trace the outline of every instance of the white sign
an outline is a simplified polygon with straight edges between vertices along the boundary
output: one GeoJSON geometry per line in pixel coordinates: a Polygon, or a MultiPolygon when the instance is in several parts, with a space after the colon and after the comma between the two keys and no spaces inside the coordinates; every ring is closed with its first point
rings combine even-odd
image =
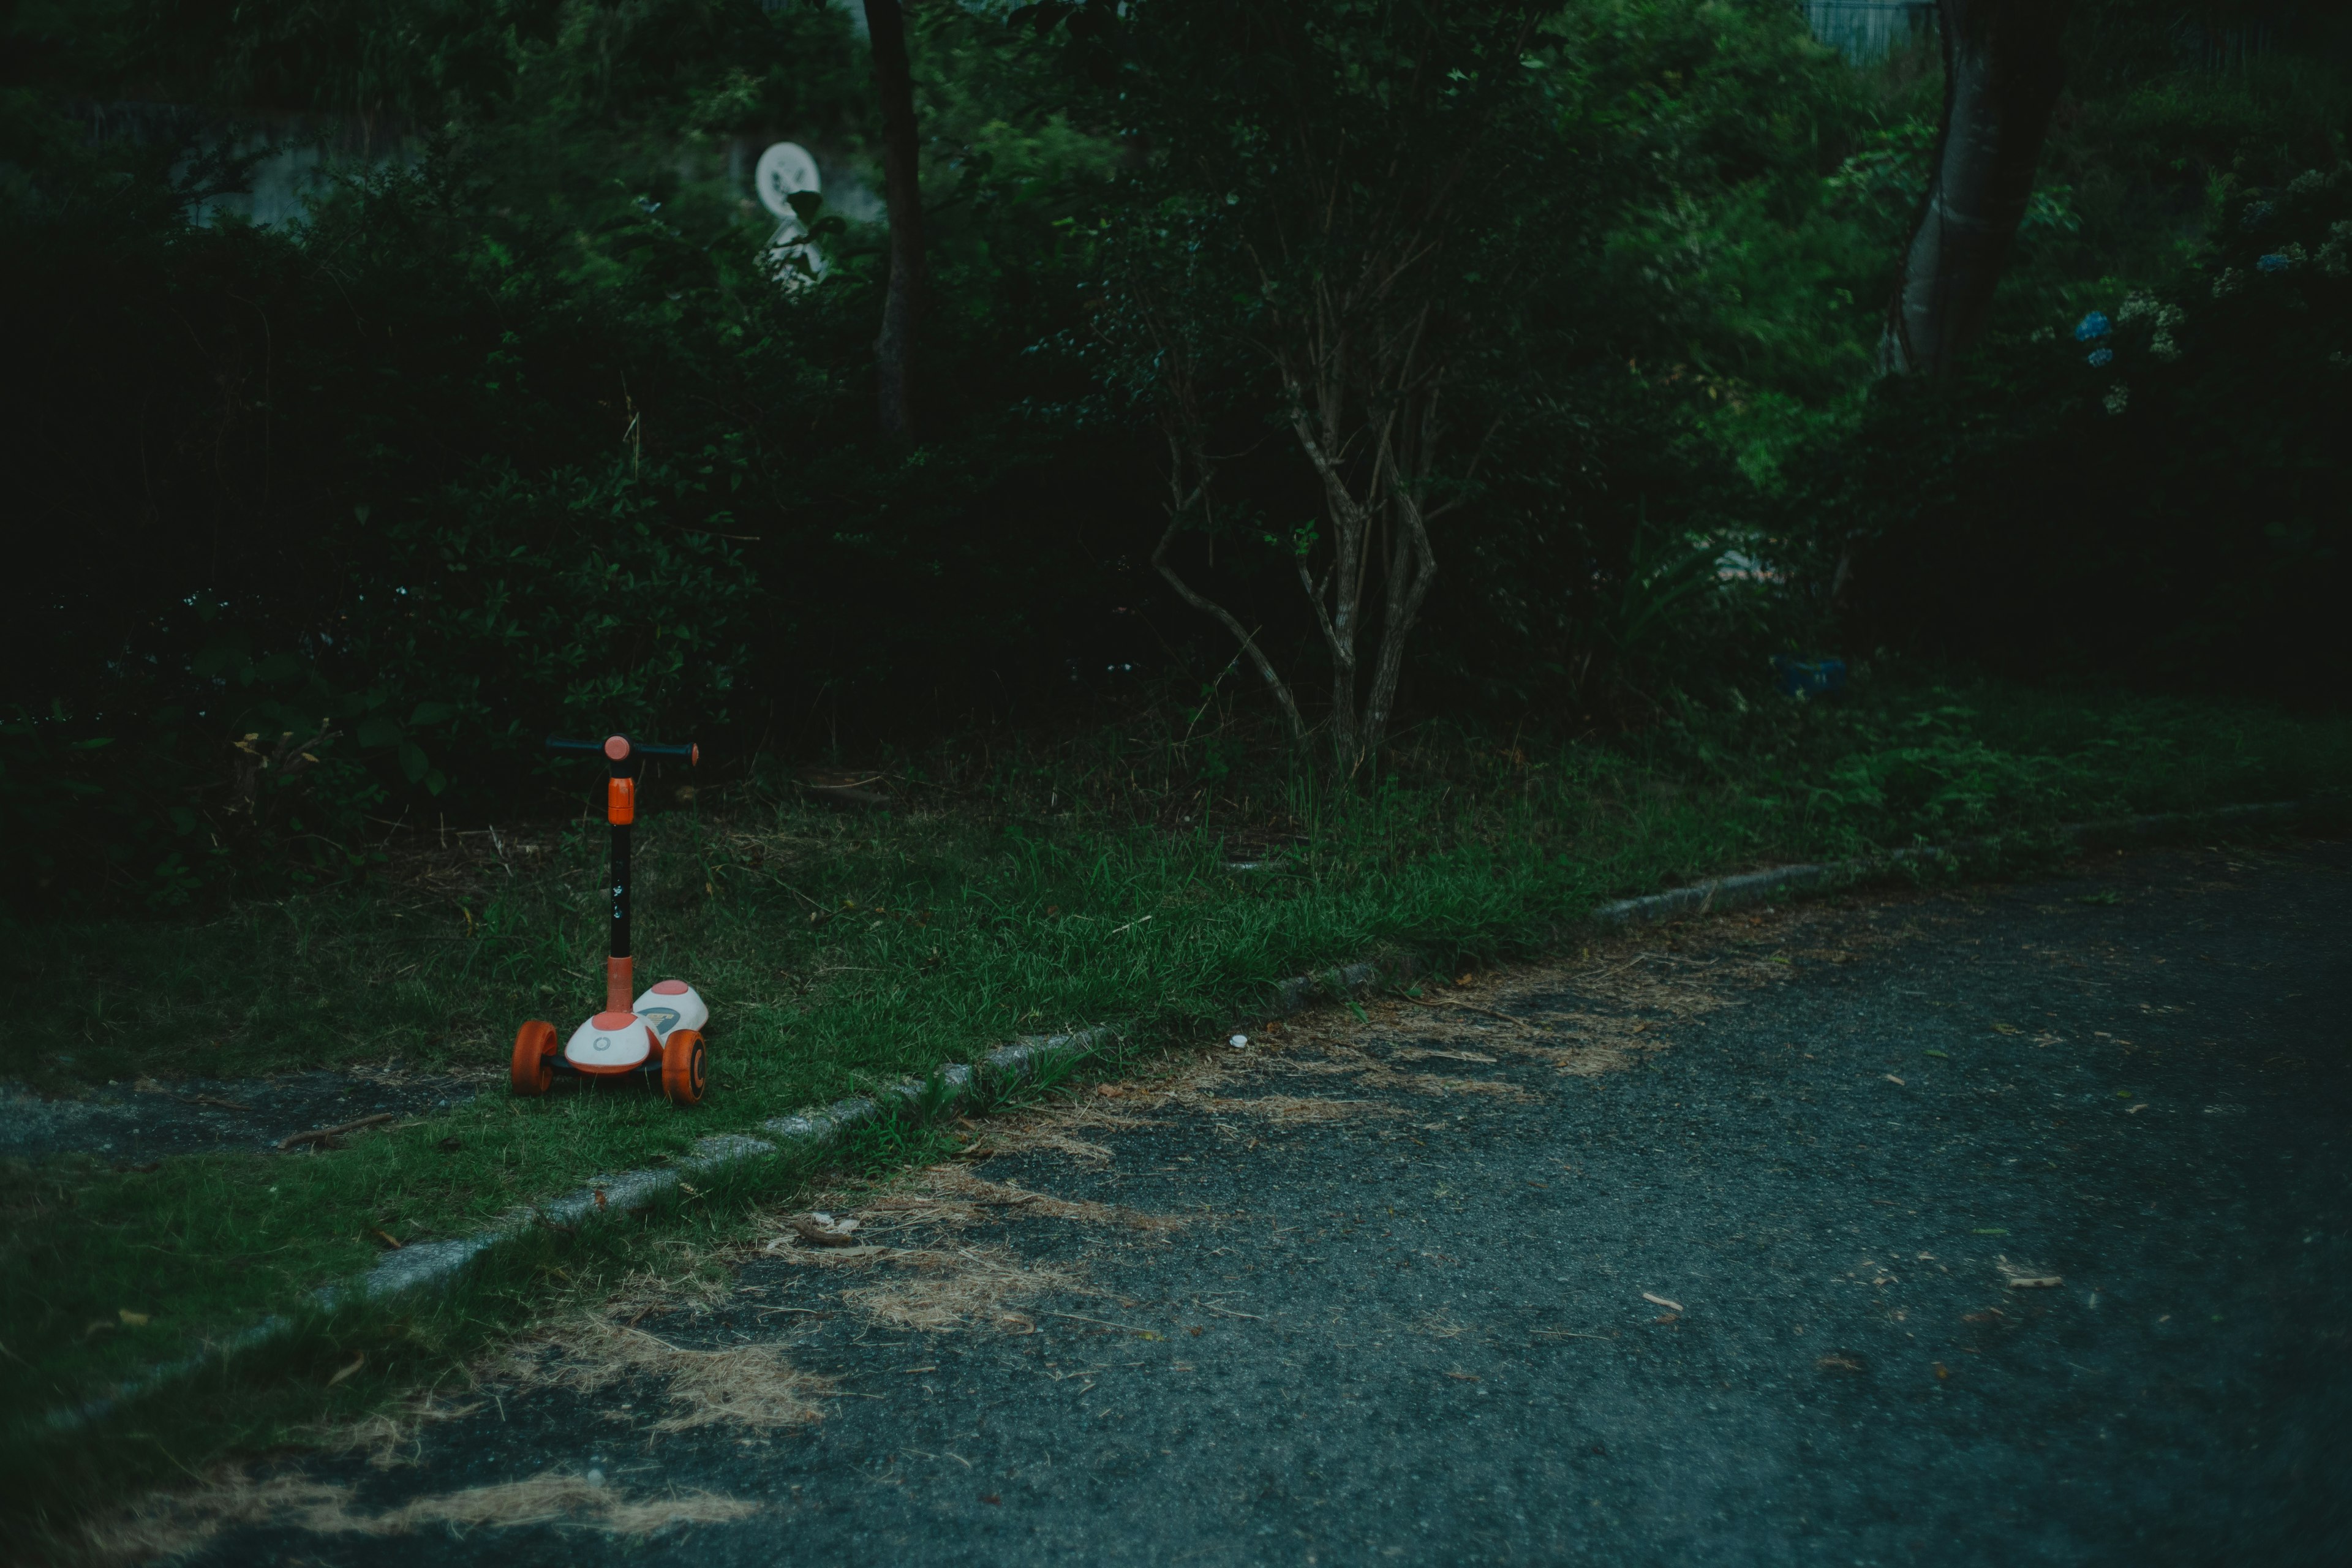
{"type": "Polygon", "coordinates": [[[767,147],[757,163],[754,180],[760,201],[780,222],[766,249],[765,260],[770,272],[789,289],[803,287],[824,277],[827,263],[791,205],[790,196],[802,193],[821,194],[821,179],[814,158],[797,143],[781,142],[767,147]]]}
{"type": "Polygon", "coordinates": [[[757,163],[755,183],[760,199],[772,213],[783,220],[795,217],[788,197],[800,192],[820,193],[822,184],[815,161],[806,150],[793,142],[780,142],[766,148],[757,163]]]}

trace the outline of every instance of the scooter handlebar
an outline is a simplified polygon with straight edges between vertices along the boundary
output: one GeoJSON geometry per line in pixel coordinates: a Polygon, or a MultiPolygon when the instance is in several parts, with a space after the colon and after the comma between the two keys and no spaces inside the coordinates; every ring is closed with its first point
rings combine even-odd
{"type": "Polygon", "coordinates": [[[616,734],[603,740],[576,740],[550,735],[545,740],[546,749],[557,752],[602,756],[615,763],[633,756],[685,759],[692,765],[699,763],[698,744],[666,745],[645,742],[623,734],[616,734]]]}

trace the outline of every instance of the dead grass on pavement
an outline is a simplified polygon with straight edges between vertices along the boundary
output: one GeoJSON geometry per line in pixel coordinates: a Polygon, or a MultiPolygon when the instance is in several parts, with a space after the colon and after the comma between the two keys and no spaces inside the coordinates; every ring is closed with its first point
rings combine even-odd
{"type": "Polygon", "coordinates": [[[129,1564],[185,1555],[225,1531],[243,1527],[275,1527],[320,1534],[394,1537],[437,1526],[459,1529],[562,1524],[641,1538],[670,1525],[730,1522],[757,1514],[761,1504],[704,1490],[631,1497],[618,1487],[565,1470],[550,1470],[525,1479],[415,1499],[391,1509],[371,1511],[358,1505],[352,1489],[283,1473],[257,1479],[241,1467],[228,1467],[203,1488],[154,1495],[85,1528],[82,1543],[89,1563],[129,1564]]]}
{"type": "Polygon", "coordinates": [[[633,1324],[597,1315],[558,1330],[509,1358],[504,1370],[517,1384],[595,1392],[632,1379],[659,1384],[669,1411],[650,1430],[663,1436],[721,1424],[761,1431],[815,1422],[824,1414],[819,1402],[834,1391],[833,1381],[794,1369],[776,1346],[760,1343],[711,1351],[677,1345],[633,1324]]]}

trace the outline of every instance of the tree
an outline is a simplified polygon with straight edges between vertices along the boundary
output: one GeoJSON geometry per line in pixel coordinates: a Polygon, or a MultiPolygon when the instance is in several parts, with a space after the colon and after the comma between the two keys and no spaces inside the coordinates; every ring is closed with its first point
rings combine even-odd
{"type": "Polygon", "coordinates": [[[916,324],[923,310],[926,268],[919,181],[919,142],[900,0],[863,0],[872,54],[874,79],[883,122],[886,200],[889,229],[889,274],[882,322],[875,347],[879,421],[884,437],[905,445],[914,440],[912,356],[916,324]]]}
{"type": "MultiPolygon", "coordinates": [[[[1266,643],[1177,559],[1188,534],[1270,546],[1301,591],[1328,669],[1328,755],[1341,779],[1367,776],[1393,721],[1407,645],[1439,570],[1431,524],[1469,500],[1488,420],[1465,412],[1464,369],[1507,340],[1512,304],[1538,282],[1569,181],[1549,180],[1561,110],[1531,48],[1549,5],[1490,5],[1465,15],[1397,0],[1268,6],[1227,0],[1130,7],[1115,79],[1125,118],[1149,159],[1114,247],[1117,260],[1102,328],[1159,420],[1169,457],[1166,523],[1151,560],[1179,597],[1225,626],[1270,691],[1301,750],[1309,737],[1294,676],[1279,668],[1266,643]],[[1267,528],[1223,496],[1218,480],[1232,445],[1258,446],[1269,426],[1294,447],[1319,515],[1267,528]]],[[[1090,7],[1096,27],[1078,41],[1100,48],[1108,7],[1090,7]]]]}
{"type": "Polygon", "coordinates": [[[2035,170],[2064,73],[2059,47],[2069,0],[1939,0],[1946,103],[1930,181],[1903,258],[1901,273],[1890,300],[1877,358],[1882,374],[1944,374],[1981,327],[2006,257],[2032,196],[2035,170]]]}

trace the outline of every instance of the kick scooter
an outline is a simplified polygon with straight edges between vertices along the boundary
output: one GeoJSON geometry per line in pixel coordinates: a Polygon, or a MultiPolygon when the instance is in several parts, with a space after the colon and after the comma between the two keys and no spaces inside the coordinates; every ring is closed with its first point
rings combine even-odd
{"type": "Polygon", "coordinates": [[[558,1072],[599,1079],[634,1074],[657,1079],[663,1095],[677,1105],[693,1105],[703,1100],[707,1080],[707,1053],[701,1032],[709,1016],[705,1001],[683,980],[665,979],[633,999],[630,893],[631,831],[635,813],[638,758],[680,758],[698,763],[698,745],[655,746],[616,733],[601,742],[547,739],[550,751],[601,755],[610,763],[605,811],[611,833],[611,931],[604,1007],[580,1025],[559,1052],[554,1025],[533,1018],[518,1030],[510,1063],[510,1084],[516,1095],[535,1096],[548,1092],[558,1072]]]}

